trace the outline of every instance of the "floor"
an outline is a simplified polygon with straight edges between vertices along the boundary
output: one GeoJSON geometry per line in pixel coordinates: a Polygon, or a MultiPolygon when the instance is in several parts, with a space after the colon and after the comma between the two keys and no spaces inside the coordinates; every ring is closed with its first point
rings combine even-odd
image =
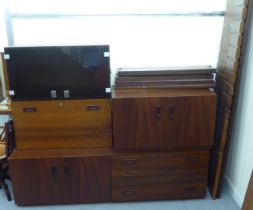
{"type": "MultiPolygon", "coordinates": [[[[226,190],[222,193],[222,197],[216,200],[212,200],[208,193],[205,199],[188,200],[172,201],[135,202],[115,203],[92,204],[70,205],[41,206],[35,207],[19,207],[15,205],[14,201],[8,202],[2,190],[0,190],[0,210],[20,210],[24,209],[33,210],[89,210],[147,210],[205,210],[241,210],[237,204],[226,190]]],[[[11,189],[11,185],[9,182],[8,184],[11,189]]]]}

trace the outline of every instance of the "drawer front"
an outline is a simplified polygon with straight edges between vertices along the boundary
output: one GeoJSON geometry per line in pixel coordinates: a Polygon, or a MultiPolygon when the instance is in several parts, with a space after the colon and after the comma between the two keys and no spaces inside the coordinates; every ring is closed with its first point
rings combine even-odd
{"type": "Polygon", "coordinates": [[[112,159],[112,170],[127,170],[132,169],[130,170],[148,169],[152,168],[153,169],[157,168],[160,169],[168,169],[168,166],[172,170],[173,168],[178,170],[182,169],[184,170],[193,169],[206,168],[209,160],[209,151],[182,151],[178,152],[156,153],[146,153],[124,154],[113,154],[112,159]]]}
{"type": "Polygon", "coordinates": [[[112,184],[113,188],[118,189],[121,187],[123,188],[127,186],[133,186],[135,187],[143,185],[165,185],[170,187],[176,185],[181,185],[187,188],[188,184],[202,184],[206,186],[208,171],[209,151],[199,151],[197,152],[185,151],[183,152],[155,153],[141,153],[137,154],[123,155],[118,154],[112,156],[112,184]]]}
{"type": "Polygon", "coordinates": [[[112,190],[112,201],[127,201],[148,200],[171,199],[184,199],[197,198],[201,198],[205,196],[206,188],[206,184],[204,183],[190,183],[188,184],[181,184],[159,185],[143,185],[135,186],[117,187],[113,187],[112,190]]]}
{"type": "Polygon", "coordinates": [[[71,148],[90,147],[111,147],[112,143],[111,116],[111,101],[108,99],[87,99],[87,100],[37,101],[30,101],[14,102],[12,103],[15,133],[17,148],[20,149],[71,148]]]}

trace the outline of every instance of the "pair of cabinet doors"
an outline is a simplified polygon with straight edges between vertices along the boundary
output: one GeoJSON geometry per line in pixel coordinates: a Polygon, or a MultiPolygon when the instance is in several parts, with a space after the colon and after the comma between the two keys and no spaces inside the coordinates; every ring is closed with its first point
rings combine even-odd
{"type": "Polygon", "coordinates": [[[12,178],[14,187],[15,202],[19,205],[57,204],[68,203],[102,202],[111,200],[110,168],[110,157],[67,157],[65,158],[40,158],[11,160],[10,162],[12,178]]]}
{"type": "Polygon", "coordinates": [[[204,147],[209,147],[213,144],[214,126],[215,125],[216,99],[215,95],[207,95],[205,96],[192,96],[170,97],[162,97],[158,98],[154,97],[132,98],[117,98],[113,99],[113,134],[114,140],[113,144],[115,149],[121,149],[134,148],[138,149],[147,148],[181,148],[204,147]]]}

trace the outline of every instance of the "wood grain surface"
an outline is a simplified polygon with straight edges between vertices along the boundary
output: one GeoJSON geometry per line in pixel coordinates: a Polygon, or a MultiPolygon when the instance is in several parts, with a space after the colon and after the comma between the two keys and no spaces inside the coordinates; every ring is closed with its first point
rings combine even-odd
{"type": "Polygon", "coordinates": [[[113,108],[113,133],[114,139],[113,144],[115,149],[122,149],[165,148],[175,149],[184,148],[211,147],[213,143],[216,108],[216,96],[207,91],[203,95],[191,96],[187,95],[183,96],[183,91],[179,97],[172,95],[163,93],[162,98],[158,93],[156,98],[155,93],[151,92],[151,97],[148,97],[149,94],[147,90],[144,97],[136,97],[136,95],[140,96],[140,93],[126,93],[121,94],[116,91],[112,106],[113,108]]]}
{"type": "Polygon", "coordinates": [[[49,101],[36,101],[12,102],[13,114],[17,148],[20,149],[59,148],[97,147],[110,147],[112,143],[111,126],[111,103],[109,99],[95,99],[93,100],[81,100],[49,101]]]}

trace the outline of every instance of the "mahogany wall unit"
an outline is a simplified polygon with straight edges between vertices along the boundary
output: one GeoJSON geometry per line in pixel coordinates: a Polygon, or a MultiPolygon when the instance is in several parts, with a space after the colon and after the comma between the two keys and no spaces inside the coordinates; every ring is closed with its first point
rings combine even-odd
{"type": "Polygon", "coordinates": [[[114,92],[112,105],[113,115],[113,144],[114,152],[112,156],[112,201],[171,199],[199,198],[204,197],[206,189],[209,163],[209,151],[213,144],[216,107],[216,96],[212,91],[203,89],[197,90],[154,90],[149,89],[143,90],[119,89],[114,92]]]}
{"type": "Polygon", "coordinates": [[[202,198],[205,194],[207,182],[209,159],[209,151],[213,143],[213,138],[216,106],[216,95],[211,91],[206,89],[170,90],[149,89],[145,90],[123,89],[113,91],[112,100],[108,99],[52,101],[34,101],[12,102],[13,114],[17,145],[16,149],[10,159],[10,164],[15,200],[18,205],[27,205],[96,202],[170,199],[202,198]]]}

